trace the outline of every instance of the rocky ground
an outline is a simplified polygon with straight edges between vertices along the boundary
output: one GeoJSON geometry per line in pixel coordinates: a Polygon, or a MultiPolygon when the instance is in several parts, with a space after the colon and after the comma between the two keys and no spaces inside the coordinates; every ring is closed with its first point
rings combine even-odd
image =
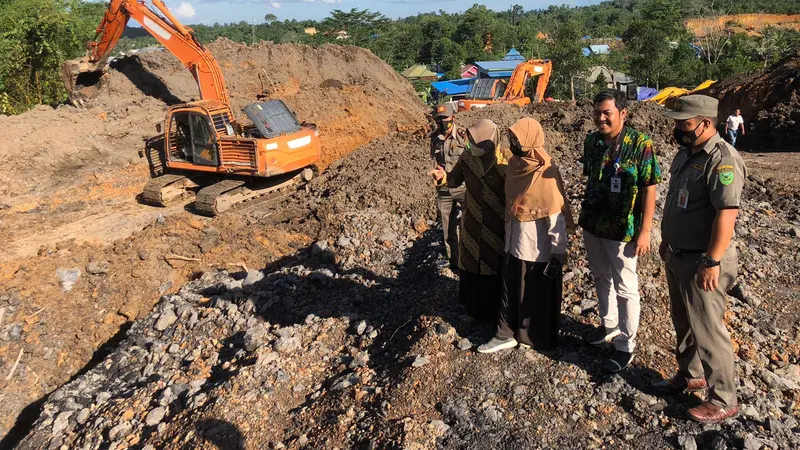
{"type": "MultiPolygon", "coordinates": [[[[663,268],[654,254],[640,260],[640,276],[643,307],[639,351],[631,369],[613,377],[602,373],[602,362],[613,350],[590,348],[579,339],[598,320],[592,282],[579,235],[570,237],[570,261],[566,269],[561,346],[551,354],[517,349],[489,356],[476,354],[473,348],[491,336],[492,328],[474,324],[456,302],[457,277],[436,267],[439,233],[433,207],[434,194],[425,175],[430,165],[424,136],[394,132],[351,153],[301,191],[253,207],[235,217],[265,236],[287,236],[284,247],[236,266],[180,261],[192,281],[162,298],[78,375],[46,398],[37,421],[17,449],[343,448],[698,448],[779,449],[800,447],[800,336],[797,275],[800,271],[800,188],[753,172],[747,185],[742,213],[737,229],[741,271],[739,286],[731,293],[727,321],[733,337],[742,414],[725,424],[701,426],[685,419],[685,410],[702,400],[695,395],[661,398],[652,394],[650,384],[674,373],[674,335],[669,318],[663,268]]],[[[462,124],[486,116],[505,126],[527,113],[543,121],[548,149],[561,166],[576,213],[582,188],[578,159],[580,143],[592,126],[588,106],[536,105],[526,111],[500,106],[458,116],[462,124]]],[[[196,222],[194,243],[219,234],[220,261],[241,262],[248,258],[233,220],[217,219],[196,222]]],[[[671,125],[650,105],[634,108],[632,124],[652,135],[663,167],[675,155],[669,140],[671,125]]],[[[0,339],[13,343],[26,338],[25,322],[2,323],[0,339]]],[[[179,218],[156,219],[145,232],[168,239],[179,218]]],[[[22,307],[13,292],[0,299],[0,311],[22,307]]],[[[202,246],[187,243],[180,254],[201,257],[202,246]]],[[[118,277],[99,262],[92,277],[118,277]]],[[[21,364],[14,377],[31,377],[21,364]]],[[[1,373],[14,362],[7,356],[1,373]]],[[[658,189],[662,202],[667,183],[658,189]]]]}

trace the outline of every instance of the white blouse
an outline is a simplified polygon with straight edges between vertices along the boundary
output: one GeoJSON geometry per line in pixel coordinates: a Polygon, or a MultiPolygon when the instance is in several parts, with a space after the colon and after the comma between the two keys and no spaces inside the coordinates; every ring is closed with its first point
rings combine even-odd
{"type": "Polygon", "coordinates": [[[565,254],[568,241],[565,218],[561,212],[551,216],[528,222],[521,222],[516,217],[506,221],[505,228],[505,252],[521,260],[531,262],[548,262],[553,254],[565,254]]]}

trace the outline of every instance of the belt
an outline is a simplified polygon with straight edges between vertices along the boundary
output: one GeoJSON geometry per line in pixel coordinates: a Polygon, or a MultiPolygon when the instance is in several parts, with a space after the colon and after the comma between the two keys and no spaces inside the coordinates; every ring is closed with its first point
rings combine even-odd
{"type": "Polygon", "coordinates": [[[706,252],[707,250],[703,249],[701,250],[689,249],[685,249],[677,248],[671,245],[668,245],[669,248],[671,252],[677,256],[680,256],[684,254],[696,254],[700,253],[701,254],[706,252]]]}

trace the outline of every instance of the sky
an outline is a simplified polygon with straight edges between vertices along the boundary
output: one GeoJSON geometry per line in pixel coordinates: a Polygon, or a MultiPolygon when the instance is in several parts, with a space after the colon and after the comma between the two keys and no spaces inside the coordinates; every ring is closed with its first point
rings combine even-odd
{"type": "Polygon", "coordinates": [[[296,20],[323,19],[334,9],[348,11],[353,8],[378,11],[393,19],[415,15],[419,13],[440,11],[455,12],[463,11],[475,3],[481,3],[496,11],[507,10],[512,4],[520,4],[527,10],[545,8],[553,4],[561,5],[580,6],[599,3],[600,0],[526,0],[508,1],[432,0],[269,0],[165,0],[168,5],[181,21],[188,24],[198,24],[228,23],[243,21],[261,23],[265,15],[271,13],[276,15],[279,20],[296,19],[296,20]]]}

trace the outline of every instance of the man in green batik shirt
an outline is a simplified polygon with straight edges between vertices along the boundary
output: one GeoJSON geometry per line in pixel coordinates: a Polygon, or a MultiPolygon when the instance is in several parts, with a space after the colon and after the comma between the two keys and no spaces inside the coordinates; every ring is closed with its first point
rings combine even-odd
{"type": "Polygon", "coordinates": [[[610,90],[599,93],[594,100],[594,120],[598,130],[587,137],[584,143],[583,172],[588,178],[579,221],[583,231],[588,260],[595,281],[602,324],[586,336],[587,343],[598,345],[613,342],[617,352],[605,363],[606,370],[618,373],[632,362],[641,307],[636,268],[637,258],[650,251],[650,236],[655,208],[656,186],[661,180],[661,171],[654,154],[652,140],[646,135],[626,125],[628,101],[622,91],[610,90]]]}

